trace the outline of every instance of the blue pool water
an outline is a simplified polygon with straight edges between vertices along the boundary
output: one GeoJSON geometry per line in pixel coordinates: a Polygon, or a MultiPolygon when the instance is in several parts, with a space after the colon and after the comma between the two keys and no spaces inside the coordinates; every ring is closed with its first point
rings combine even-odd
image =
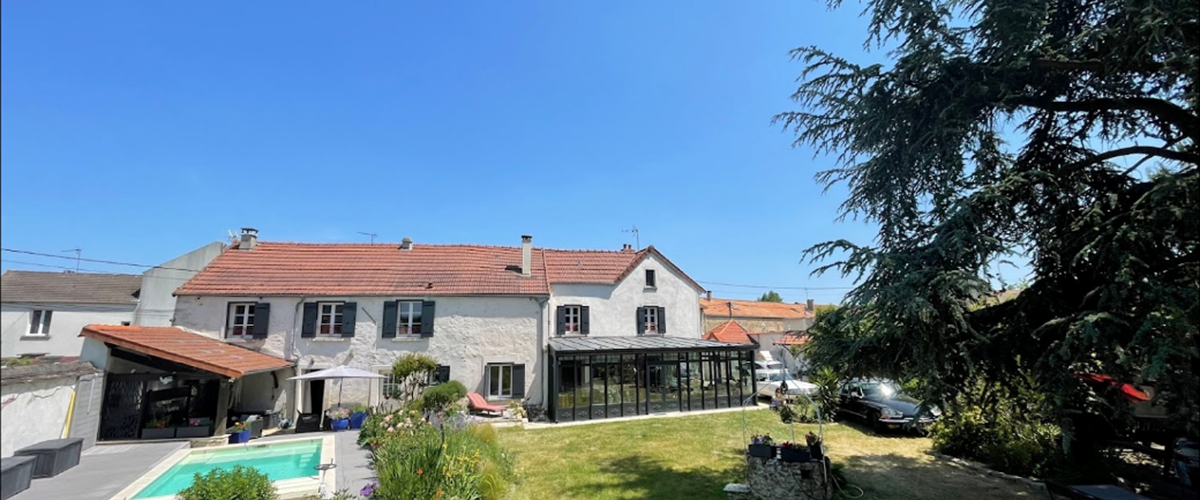
{"type": "Polygon", "coordinates": [[[270,444],[256,444],[210,452],[195,452],[188,455],[135,495],[134,500],[162,496],[172,496],[191,485],[196,473],[203,475],[214,469],[232,469],[235,464],[252,467],[265,474],[273,481],[292,479],[317,475],[315,468],[320,462],[322,441],[318,440],[298,441],[270,444]]]}

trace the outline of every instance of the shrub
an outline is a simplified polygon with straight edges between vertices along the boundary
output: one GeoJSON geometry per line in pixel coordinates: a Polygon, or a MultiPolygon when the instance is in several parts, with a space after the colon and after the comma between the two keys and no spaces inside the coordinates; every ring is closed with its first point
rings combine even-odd
{"type": "Polygon", "coordinates": [[[358,443],[361,446],[367,445],[373,447],[378,447],[384,441],[397,438],[402,438],[412,433],[417,428],[428,425],[419,412],[412,410],[406,410],[402,409],[386,413],[374,413],[368,416],[359,434],[358,443]]]}
{"type": "Polygon", "coordinates": [[[979,409],[967,408],[960,412],[945,415],[932,426],[933,448],[941,453],[982,462],[997,470],[1024,476],[1033,475],[1044,477],[1059,469],[1064,463],[1061,442],[1061,431],[1057,426],[1030,420],[1017,413],[1011,412],[1008,408],[985,416],[979,409]]]}
{"type": "Polygon", "coordinates": [[[450,405],[466,397],[467,391],[464,385],[460,382],[452,380],[426,389],[421,399],[421,409],[428,411],[441,411],[450,405]]]}
{"type": "Polygon", "coordinates": [[[429,385],[429,381],[436,372],[438,364],[435,359],[427,355],[412,353],[407,353],[394,363],[392,370],[393,379],[398,389],[396,395],[405,403],[416,400],[423,389],[429,385]]]}
{"type": "Polygon", "coordinates": [[[195,474],[192,485],[178,494],[180,500],[277,500],[278,496],[268,476],[251,467],[235,465],[232,470],[218,469],[213,469],[206,475],[195,474]]]}
{"type": "Polygon", "coordinates": [[[495,441],[495,431],[486,425],[472,425],[462,429],[444,427],[441,431],[431,426],[423,426],[416,429],[405,439],[387,440],[372,453],[378,481],[372,492],[372,498],[383,500],[407,500],[413,498],[432,498],[499,499],[505,496],[514,477],[511,457],[495,441]]]}

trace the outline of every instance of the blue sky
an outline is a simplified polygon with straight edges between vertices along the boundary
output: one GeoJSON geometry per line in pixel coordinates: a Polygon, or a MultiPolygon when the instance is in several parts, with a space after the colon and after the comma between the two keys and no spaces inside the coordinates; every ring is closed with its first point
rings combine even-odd
{"type": "MultiPolygon", "coordinates": [[[[642,246],[653,244],[701,282],[800,287],[845,287],[852,283],[837,276],[811,277],[801,251],[817,242],[841,237],[868,244],[874,232],[863,224],[834,221],[845,190],[822,191],[812,175],[831,164],[805,148],[791,148],[792,136],[769,124],[771,115],[795,107],[788,99],[801,68],[786,57],[790,48],[815,44],[865,62],[881,56],[862,52],[866,26],[854,4],[833,12],[817,1],[395,2],[109,2],[5,0],[0,15],[0,149],[3,246],[49,253],[81,246],[85,258],[157,264],[248,225],[260,228],[262,239],[317,242],[368,241],[359,231],[377,233],[382,241],[517,245],[524,232],[540,247],[617,249],[634,238],[621,230],[637,225],[642,246]]],[[[73,266],[72,261],[4,253],[3,269],[40,269],[20,262],[73,266]]],[[[780,290],[786,300],[837,301],[845,290],[780,290]]],[[[764,290],[708,284],[719,297],[753,298],[764,290]]],[[[140,269],[84,263],[86,269],[133,272],[140,269]]]]}

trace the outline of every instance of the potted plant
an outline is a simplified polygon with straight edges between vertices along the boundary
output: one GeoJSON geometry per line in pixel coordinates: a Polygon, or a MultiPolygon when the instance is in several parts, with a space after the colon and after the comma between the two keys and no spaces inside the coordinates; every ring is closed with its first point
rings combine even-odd
{"type": "Polygon", "coordinates": [[[776,448],[772,439],[769,435],[756,435],[752,437],[752,441],[748,448],[750,456],[769,459],[776,457],[776,448]]]}
{"type": "Polygon", "coordinates": [[[367,418],[368,413],[368,409],[365,405],[357,404],[352,409],[349,416],[349,429],[361,429],[367,418]]]}
{"type": "Polygon", "coordinates": [[[250,439],[251,431],[249,426],[246,422],[238,421],[230,428],[229,437],[229,443],[232,444],[247,443],[250,439]]]}
{"type": "Polygon", "coordinates": [[[153,419],[148,422],[146,428],[142,429],[141,435],[142,439],[170,439],[175,438],[176,428],[169,426],[170,417],[163,417],[161,418],[153,419]]]}
{"type": "Polygon", "coordinates": [[[349,409],[339,407],[331,410],[330,409],[327,415],[331,422],[331,428],[335,431],[343,431],[348,429],[350,424],[349,418],[350,414],[349,409]]]}
{"type": "Polygon", "coordinates": [[[811,452],[812,458],[817,459],[823,458],[822,442],[822,438],[810,430],[805,436],[807,444],[811,452]]]}
{"type": "Polygon", "coordinates": [[[794,443],[786,440],[780,447],[780,460],[784,462],[809,462],[812,458],[809,448],[798,443],[794,443]]]}
{"type": "Polygon", "coordinates": [[[206,418],[189,418],[186,426],[181,426],[176,429],[176,437],[181,438],[189,438],[206,437],[210,436],[212,432],[211,427],[211,420],[206,418]]]}

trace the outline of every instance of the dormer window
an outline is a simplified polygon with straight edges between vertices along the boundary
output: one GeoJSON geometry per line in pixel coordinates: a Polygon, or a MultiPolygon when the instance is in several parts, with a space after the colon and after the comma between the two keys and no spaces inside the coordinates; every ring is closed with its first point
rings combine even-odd
{"type": "Polygon", "coordinates": [[[656,288],[656,271],[652,269],[645,269],[645,288],[656,288]]]}

